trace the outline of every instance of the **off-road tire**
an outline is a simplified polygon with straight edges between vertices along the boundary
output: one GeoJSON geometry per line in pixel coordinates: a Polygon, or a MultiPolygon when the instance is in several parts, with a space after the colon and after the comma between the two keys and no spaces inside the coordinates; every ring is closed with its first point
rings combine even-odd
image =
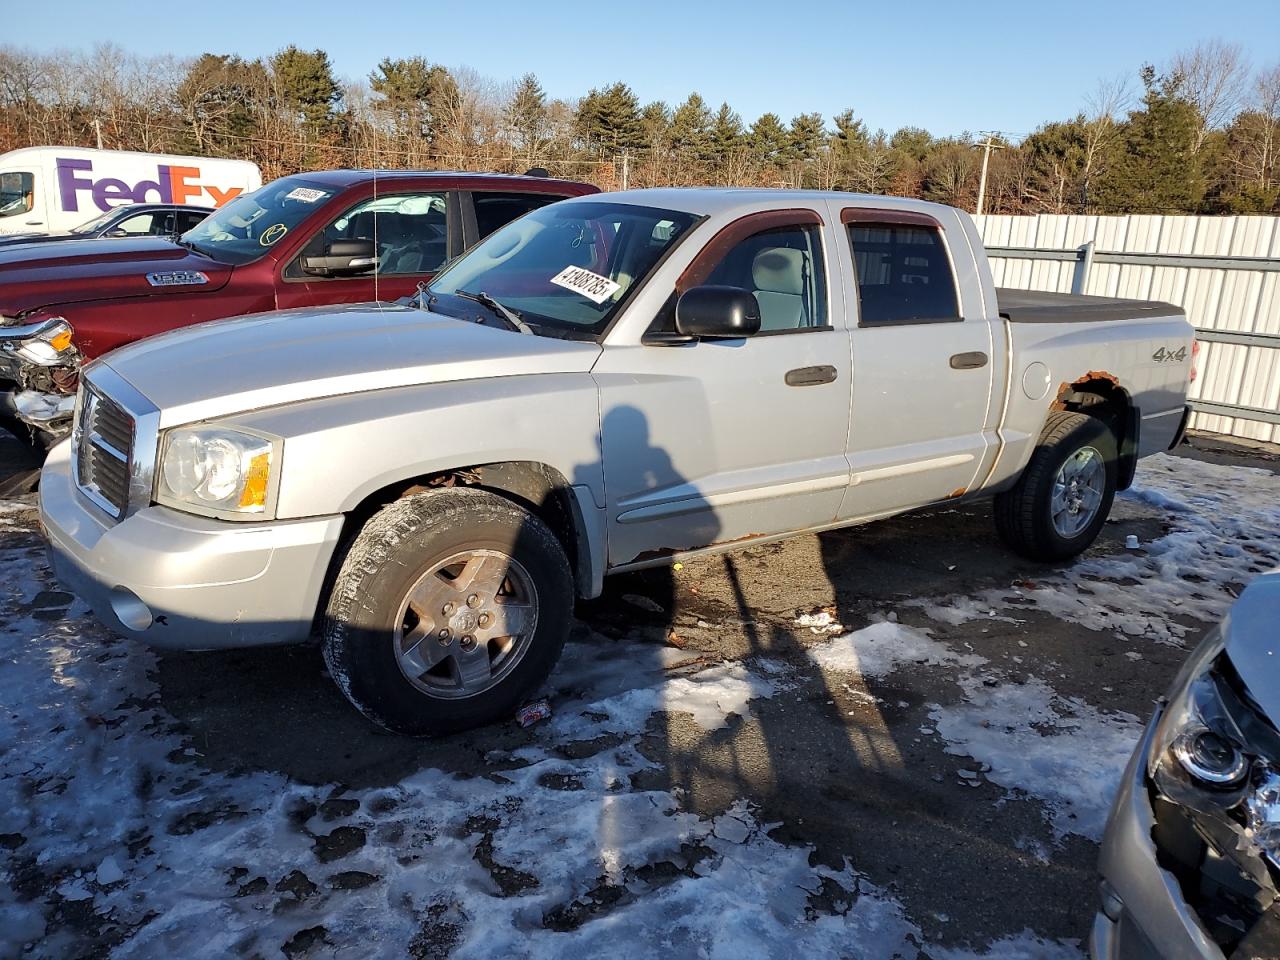
{"type": "Polygon", "coordinates": [[[342,692],[366,718],[393,732],[416,736],[449,733],[507,718],[545,681],[561,654],[573,616],[573,580],[565,553],[554,533],[536,516],[500,496],[474,489],[451,488],[414,495],[394,502],[375,514],[352,541],[336,578],[323,623],[323,654],[330,673],[342,692]],[[537,625],[521,659],[501,681],[487,691],[461,699],[441,699],[424,692],[408,680],[400,668],[394,648],[395,619],[410,588],[436,564],[461,550],[498,550],[522,564],[537,591],[537,625]]]}
{"type": "Polygon", "coordinates": [[[1047,562],[1062,561],[1078,555],[1092,545],[1107,520],[1116,491],[1118,470],[1116,438],[1110,427],[1100,419],[1076,412],[1056,411],[1050,414],[1028,464],[1014,487],[996,496],[993,511],[997,531],[1005,543],[1019,554],[1034,560],[1047,562]],[[1053,525],[1051,503],[1055,478],[1068,459],[1088,445],[1102,453],[1105,466],[1105,486],[1101,503],[1091,522],[1073,537],[1064,537],[1053,525]]]}

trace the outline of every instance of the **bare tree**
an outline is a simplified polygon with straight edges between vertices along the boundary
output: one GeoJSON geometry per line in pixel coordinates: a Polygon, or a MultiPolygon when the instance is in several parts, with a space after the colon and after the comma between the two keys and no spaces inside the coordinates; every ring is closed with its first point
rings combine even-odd
{"type": "Polygon", "coordinates": [[[1226,43],[1219,39],[1200,42],[1194,47],[1176,54],[1169,64],[1168,75],[1179,80],[1182,95],[1198,109],[1201,119],[1194,150],[1199,151],[1210,130],[1225,127],[1237,113],[1245,96],[1249,73],[1249,66],[1239,45],[1226,43]]]}

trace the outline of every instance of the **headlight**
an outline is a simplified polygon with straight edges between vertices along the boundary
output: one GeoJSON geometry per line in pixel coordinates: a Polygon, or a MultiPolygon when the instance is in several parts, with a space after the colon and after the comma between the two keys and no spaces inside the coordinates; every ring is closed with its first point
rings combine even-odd
{"type": "Polygon", "coordinates": [[[1149,760],[1149,772],[1159,791],[1168,798],[1196,810],[1222,810],[1238,801],[1237,793],[1246,784],[1251,764],[1244,736],[1223,699],[1218,680],[1211,668],[1222,650],[1222,640],[1215,634],[1193,653],[1175,681],[1169,704],[1156,731],[1149,760]]]}
{"type": "MultiPolygon", "coordinates": [[[[9,331],[10,335],[3,338],[9,342],[5,349],[11,349],[16,355],[29,362],[41,366],[50,366],[64,361],[74,352],[72,347],[73,331],[69,323],[61,317],[50,317],[36,325],[25,325],[21,331],[9,331]]],[[[6,333],[0,327],[0,336],[6,333]]]]}
{"type": "Polygon", "coordinates": [[[268,509],[271,474],[276,445],[271,439],[231,428],[215,427],[170,429],[164,436],[156,496],[159,502],[182,509],[210,515],[232,517],[262,514],[268,509]]]}

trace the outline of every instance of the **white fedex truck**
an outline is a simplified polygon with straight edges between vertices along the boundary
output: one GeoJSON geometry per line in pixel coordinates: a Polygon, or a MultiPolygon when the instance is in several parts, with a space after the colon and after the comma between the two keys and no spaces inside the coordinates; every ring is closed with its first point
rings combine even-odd
{"type": "Polygon", "coordinates": [[[261,185],[261,174],[257,166],[249,161],[67,147],[45,146],[19,149],[0,155],[0,234],[64,232],[116,206],[142,202],[218,206],[261,185]]]}

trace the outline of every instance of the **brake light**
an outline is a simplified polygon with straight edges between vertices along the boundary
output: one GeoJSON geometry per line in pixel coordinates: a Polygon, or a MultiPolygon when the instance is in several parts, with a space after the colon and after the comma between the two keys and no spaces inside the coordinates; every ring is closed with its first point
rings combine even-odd
{"type": "Polygon", "coordinates": [[[1198,357],[1200,350],[1200,342],[1193,338],[1191,350],[1191,365],[1189,377],[1189,382],[1193,383],[1196,381],[1198,373],[1197,366],[1198,357]]]}

